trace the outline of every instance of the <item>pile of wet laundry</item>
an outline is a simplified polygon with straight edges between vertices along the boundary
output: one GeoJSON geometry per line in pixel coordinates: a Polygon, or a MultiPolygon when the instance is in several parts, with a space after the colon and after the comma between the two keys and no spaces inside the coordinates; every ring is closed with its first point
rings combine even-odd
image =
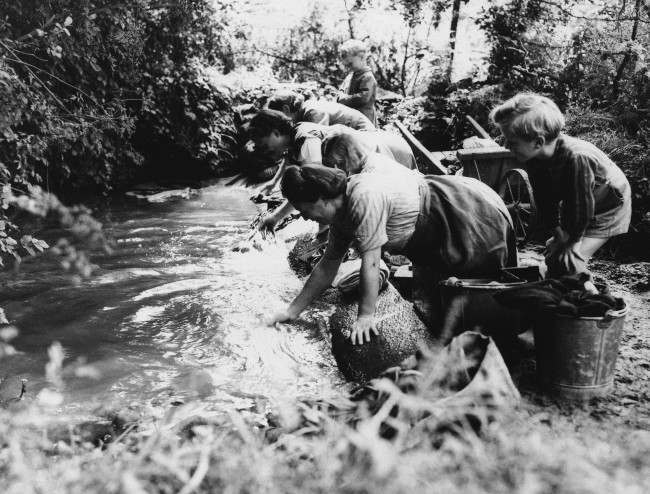
{"type": "Polygon", "coordinates": [[[607,285],[596,285],[598,294],[588,288],[594,286],[591,282],[591,276],[585,272],[573,275],[522,284],[514,287],[499,291],[494,297],[499,303],[509,308],[530,312],[550,311],[562,315],[580,317],[603,317],[609,311],[617,311],[625,308],[625,303],[623,299],[610,294],[607,285]]]}

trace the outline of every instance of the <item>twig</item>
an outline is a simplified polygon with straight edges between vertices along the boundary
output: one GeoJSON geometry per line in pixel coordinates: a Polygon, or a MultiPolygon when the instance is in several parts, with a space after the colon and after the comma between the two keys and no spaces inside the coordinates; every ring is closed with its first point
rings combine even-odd
{"type": "Polygon", "coordinates": [[[24,55],[32,57],[43,62],[47,62],[48,60],[41,58],[36,55],[32,53],[31,53],[16,49],[18,48],[13,48],[15,52],[20,53],[24,55]]]}
{"type": "Polygon", "coordinates": [[[274,53],[270,53],[255,47],[251,50],[262,54],[268,56],[281,60],[287,63],[303,65],[308,66],[313,63],[307,60],[293,59],[282,56],[274,53]]]}
{"type": "Polygon", "coordinates": [[[409,22],[409,26],[405,46],[404,58],[402,62],[400,81],[401,81],[401,85],[402,95],[406,96],[405,78],[406,66],[408,58],[408,53],[410,40],[412,32],[412,28],[409,22]]]}
{"type": "Polygon", "coordinates": [[[49,76],[67,86],[77,91],[88,98],[95,103],[97,103],[92,96],[88,94],[79,88],[73,85],[53,74],[37,66],[31,64],[21,59],[7,58],[10,60],[32,68],[44,73],[49,76]]]}
{"type": "MultiPolygon", "coordinates": [[[[69,114],[72,114],[63,103],[50,89],[33,71],[30,67],[26,66],[27,71],[37,80],[50,95],[65,112],[69,114]]],[[[0,45],[12,53],[13,53],[16,58],[20,59],[14,51],[14,50],[1,41],[0,40],[0,45]]]]}
{"type": "MultiPolygon", "coordinates": [[[[613,80],[612,89],[612,94],[616,99],[619,95],[620,91],[620,84],[626,67],[632,58],[632,50],[631,45],[626,52],[613,80]]],[[[635,5],[635,20],[630,38],[630,42],[634,42],[637,37],[638,27],[640,16],[641,0],[636,0],[635,5]]]]}
{"type": "Polygon", "coordinates": [[[202,448],[199,462],[194,473],[188,482],[178,494],[189,494],[198,488],[208,472],[211,443],[209,443],[202,448]]]}
{"type": "MultiPolygon", "coordinates": [[[[540,3],[545,4],[549,6],[554,7],[563,13],[575,19],[587,20],[592,21],[613,22],[617,23],[623,21],[636,21],[636,17],[619,17],[615,19],[604,17],[595,17],[583,16],[575,14],[570,10],[560,4],[550,0],[540,0],[540,3]]],[[[639,22],[650,23],[650,20],[641,20],[639,22]]]]}
{"type": "MultiPolygon", "coordinates": [[[[19,37],[16,41],[20,42],[21,41],[33,35],[36,31],[36,29],[33,29],[33,30],[19,37]]],[[[43,29],[47,27],[53,22],[57,15],[53,15],[48,19],[42,27],[43,29]]]]}
{"type": "MultiPolygon", "coordinates": [[[[502,40],[506,40],[515,43],[519,43],[522,49],[526,49],[521,45],[530,45],[535,46],[541,48],[557,50],[567,50],[571,48],[571,44],[561,45],[548,43],[544,43],[536,41],[530,39],[518,38],[514,38],[510,36],[504,35],[499,35],[498,38],[502,40]]],[[[600,50],[594,50],[591,52],[603,55],[623,55],[628,51],[624,51],[600,50]]]]}
{"type": "Polygon", "coordinates": [[[109,448],[113,447],[114,445],[118,443],[123,439],[132,431],[137,427],[137,424],[133,423],[135,424],[130,424],[124,431],[123,433],[119,435],[116,439],[109,444],[109,448]]]}
{"type": "Polygon", "coordinates": [[[353,18],[351,10],[348,6],[348,4],[347,0],[343,0],[343,2],[347,15],[347,20],[349,32],[352,39],[356,38],[354,30],[353,22],[353,18]]]}

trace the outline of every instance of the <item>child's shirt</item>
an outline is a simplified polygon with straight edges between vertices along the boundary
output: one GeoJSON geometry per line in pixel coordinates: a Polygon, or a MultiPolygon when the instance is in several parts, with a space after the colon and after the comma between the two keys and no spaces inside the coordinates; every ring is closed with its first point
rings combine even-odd
{"type": "MultiPolygon", "coordinates": [[[[631,199],[629,183],[621,169],[603,152],[589,142],[562,134],[559,138],[553,157],[549,160],[532,160],[529,169],[533,183],[535,198],[547,220],[548,226],[560,225],[570,236],[570,241],[578,241],[587,231],[602,222],[597,221],[598,217],[611,216],[611,211],[624,207],[630,208],[631,199]]],[[[607,225],[610,230],[619,233],[626,231],[629,225],[629,218],[626,225],[607,225]]]]}
{"type": "Polygon", "coordinates": [[[422,180],[419,174],[396,164],[377,163],[379,167],[372,166],[369,170],[349,177],[345,197],[345,213],[338,216],[336,220],[330,227],[328,243],[324,256],[329,259],[337,259],[343,257],[351,244],[361,253],[384,246],[389,249],[394,248],[399,250],[405,246],[414,231],[420,211],[419,181],[422,180]]]}
{"type": "Polygon", "coordinates": [[[375,104],[377,88],[377,82],[370,68],[366,68],[353,72],[350,76],[349,85],[346,77],[345,83],[347,87],[343,89],[348,95],[339,98],[338,102],[348,106],[357,109],[367,117],[372,123],[376,125],[376,119],[375,104]]]}

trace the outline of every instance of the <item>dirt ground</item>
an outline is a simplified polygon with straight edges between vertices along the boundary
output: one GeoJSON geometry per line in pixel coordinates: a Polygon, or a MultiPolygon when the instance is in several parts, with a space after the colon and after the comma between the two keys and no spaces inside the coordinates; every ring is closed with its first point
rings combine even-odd
{"type": "MultiPolygon", "coordinates": [[[[612,291],[625,299],[630,310],[626,319],[616,365],[614,389],[608,397],[596,398],[584,403],[570,403],[554,400],[539,393],[535,380],[533,354],[525,355],[511,369],[523,398],[523,408],[531,415],[539,415],[540,422],[545,424],[557,435],[568,433],[585,442],[597,438],[610,444],[634,447],[638,435],[650,435],[650,263],[619,264],[612,261],[595,260],[590,263],[590,268],[597,282],[606,282],[612,291]]],[[[645,443],[649,437],[643,437],[645,443]]]]}

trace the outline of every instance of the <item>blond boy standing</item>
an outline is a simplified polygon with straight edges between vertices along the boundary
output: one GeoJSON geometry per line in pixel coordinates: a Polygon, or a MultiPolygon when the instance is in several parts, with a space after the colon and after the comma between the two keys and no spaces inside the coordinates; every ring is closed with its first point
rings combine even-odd
{"type": "Polygon", "coordinates": [[[342,44],[340,48],[340,53],[344,64],[351,72],[346,78],[340,88],[343,94],[339,96],[338,102],[362,112],[376,127],[377,122],[376,117],[375,104],[377,88],[377,83],[373,74],[366,61],[367,55],[367,50],[365,44],[358,40],[351,39],[342,44]]]}
{"type": "Polygon", "coordinates": [[[581,270],[588,259],[611,238],[628,231],[631,218],[631,191],[629,183],[621,169],[604,153],[591,143],[563,134],[565,118],[555,103],[548,98],[534,93],[520,93],[493,110],[490,118],[500,129],[506,140],[505,146],[511,150],[518,161],[528,163],[528,170],[533,180],[533,191],[538,202],[546,205],[548,226],[555,227],[555,234],[547,243],[547,263],[550,272],[569,273],[581,270]]]}

